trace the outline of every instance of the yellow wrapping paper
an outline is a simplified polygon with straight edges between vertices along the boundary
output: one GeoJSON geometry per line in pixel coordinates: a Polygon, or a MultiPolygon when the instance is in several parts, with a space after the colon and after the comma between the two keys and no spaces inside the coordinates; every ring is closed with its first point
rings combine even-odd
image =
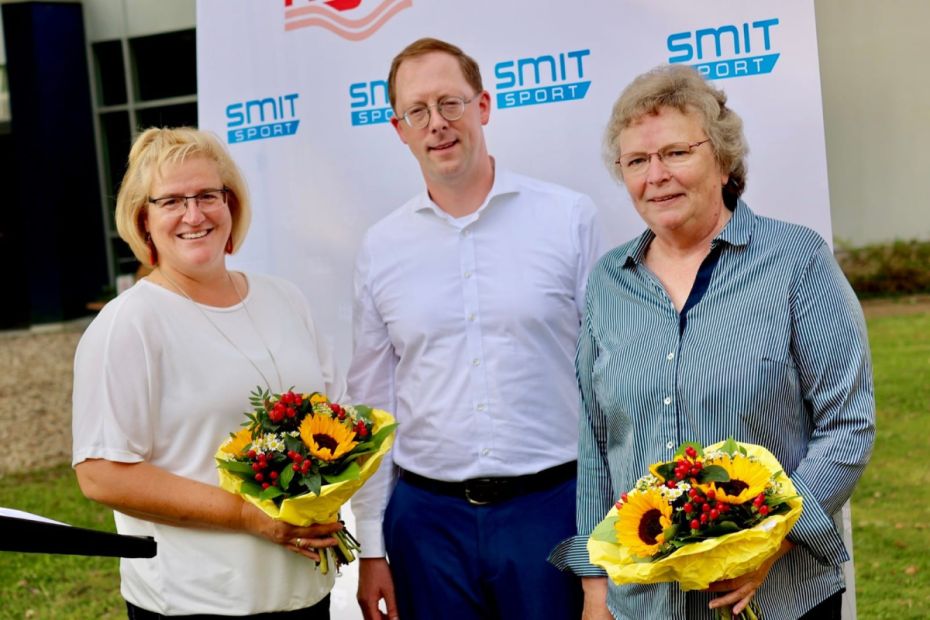
{"type": "MultiPolygon", "coordinates": [[[[316,523],[330,523],[338,520],[340,509],[352,496],[377,470],[384,456],[393,445],[394,433],[386,437],[377,451],[366,456],[357,479],[322,485],[320,496],[309,493],[296,497],[291,497],[283,500],[279,509],[272,499],[261,501],[257,497],[238,493],[243,480],[227,470],[218,467],[220,487],[232,493],[238,494],[273,518],[298,526],[305,526],[316,523]]],[[[376,433],[384,426],[394,423],[394,418],[384,410],[372,409],[371,413],[373,421],[372,435],[376,433]]],[[[215,456],[216,460],[225,460],[229,456],[222,448],[232,440],[227,440],[218,450],[215,456]]]]}
{"type": "MultiPolygon", "coordinates": [[[[759,568],[764,561],[778,550],[784,539],[801,514],[803,502],[789,478],[782,472],[778,477],[783,495],[793,498],[787,501],[790,511],[784,514],[770,516],[752,528],[724,535],[720,537],[686,545],[658,561],[650,561],[634,556],[624,547],[618,544],[589,539],[587,545],[590,561],[605,569],[612,581],[618,585],[631,583],[646,584],[678,581],[682,590],[704,590],[713,582],[738,577],[759,568]]],[[[780,472],[782,468],[777,459],[764,447],[740,442],[750,455],[755,456],[772,472],[780,472]]],[[[724,441],[705,448],[705,453],[720,449],[724,441]]],[[[617,516],[618,510],[614,506],[606,517],[617,516]]]]}

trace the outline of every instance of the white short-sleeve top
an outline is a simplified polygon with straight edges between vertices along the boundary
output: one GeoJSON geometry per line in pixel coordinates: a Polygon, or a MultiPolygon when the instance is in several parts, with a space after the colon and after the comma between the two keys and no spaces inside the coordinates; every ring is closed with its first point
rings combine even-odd
{"type": "MultiPolygon", "coordinates": [[[[201,305],[144,279],[105,306],[83,335],[76,352],[73,400],[73,465],[91,458],[130,463],[143,461],[178,475],[209,484],[218,484],[214,455],[220,443],[245,420],[250,391],[265,384],[262,373],[276,392],[292,387],[302,392],[326,391],[333,400],[343,397],[341,385],[335,378],[330,348],[318,337],[305,298],[294,285],[278,278],[249,274],[249,291],[243,303],[224,308],[201,305]]],[[[117,530],[124,534],[154,536],[159,549],[152,559],[123,559],[121,563],[121,593],[129,602],[148,610],[167,615],[200,614],[238,615],[309,607],[322,599],[332,588],[334,575],[322,576],[312,562],[273,543],[248,534],[162,525],[115,512],[117,530]]]]}

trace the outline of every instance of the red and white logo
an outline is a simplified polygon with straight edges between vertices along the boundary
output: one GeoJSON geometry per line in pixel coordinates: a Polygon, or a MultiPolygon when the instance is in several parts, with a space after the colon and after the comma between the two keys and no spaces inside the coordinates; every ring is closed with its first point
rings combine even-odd
{"type": "Polygon", "coordinates": [[[358,41],[366,39],[372,35],[397,13],[412,6],[414,0],[284,0],[285,32],[308,27],[321,27],[347,40],[358,41]]]}

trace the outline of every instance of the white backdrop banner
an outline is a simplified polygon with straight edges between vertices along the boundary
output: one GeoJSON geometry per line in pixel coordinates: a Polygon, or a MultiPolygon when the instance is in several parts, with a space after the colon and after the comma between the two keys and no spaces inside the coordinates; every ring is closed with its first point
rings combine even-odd
{"type": "MultiPolygon", "coordinates": [[[[599,207],[607,238],[615,245],[640,233],[644,227],[622,187],[612,180],[601,158],[602,133],[614,99],[634,76],[664,62],[692,64],[728,92],[730,106],[743,117],[750,150],[746,201],[757,213],[805,224],[830,241],[831,229],[818,58],[813,0],[771,0],[737,4],[726,0],[599,0],[577,4],[538,0],[476,0],[454,3],[437,0],[197,0],[198,91],[200,126],[222,136],[246,175],[253,199],[254,219],[247,241],[232,262],[235,267],[281,275],[299,284],[311,301],[318,326],[330,337],[343,370],[347,366],[351,344],[351,281],[354,256],[364,230],[424,187],[416,162],[391,127],[386,82],[391,57],[417,37],[434,36],[457,44],[477,59],[494,106],[486,133],[490,152],[505,167],[589,193],[599,207]]],[[[333,601],[335,618],[356,618],[351,579],[341,581],[333,601]]]]}

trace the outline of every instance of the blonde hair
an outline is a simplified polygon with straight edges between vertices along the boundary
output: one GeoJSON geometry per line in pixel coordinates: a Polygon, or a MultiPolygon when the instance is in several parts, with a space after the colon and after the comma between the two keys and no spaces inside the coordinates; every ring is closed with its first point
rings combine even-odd
{"type": "Polygon", "coordinates": [[[684,114],[696,112],[702,122],[703,128],[711,143],[719,168],[730,177],[722,191],[725,205],[732,210],[745,189],[747,172],[746,156],[748,152],[741,119],[737,114],[726,106],[726,94],[706,81],[697,70],[685,65],[675,64],[660,66],[636,77],[623,91],[615,103],[604,135],[604,158],[609,170],[620,181],[623,175],[615,163],[620,154],[617,142],[621,132],[645,116],[657,113],[664,107],[676,109],[684,114]]]}
{"type": "Polygon", "coordinates": [[[244,178],[228,151],[213,134],[190,127],[173,128],[151,128],[144,131],[137,137],[130,151],[127,170],[123,178],[117,199],[115,217],[117,229],[120,236],[130,247],[139,261],[147,265],[150,260],[147,234],[144,223],[151,189],[156,177],[165,166],[178,164],[195,157],[203,157],[215,163],[222,183],[228,190],[228,201],[232,222],[231,237],[234,251],[240,247],[246,235],[251,219],[250,203],[244,178]]]}

